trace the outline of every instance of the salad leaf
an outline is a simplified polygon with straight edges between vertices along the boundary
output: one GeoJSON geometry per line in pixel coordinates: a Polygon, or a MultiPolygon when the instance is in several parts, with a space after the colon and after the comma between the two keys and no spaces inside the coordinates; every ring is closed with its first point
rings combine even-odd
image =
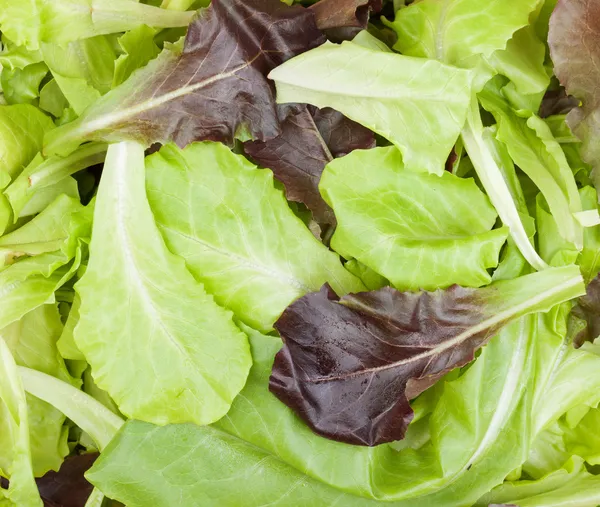
{"type": "Polygon", "coordinates": [[[89,143],[66,157],[51,157],[44,159],[39,155],[24,169],[4,191],[5,195],[10,203],[16,217],[26,216],[40,211],[53,201],[47,202],[38,209],[32,210],[32,201],[45,195],[55,196],[56,192],[64,193],[65,185],[69,186],[69,176],[83,169],[104,162],[107,146],[101,143],[89,143]]]}
{"type": "Polygon", "coordinates": [[[487,269],[497,265],[500,250],[506,239],[506,229],[491,230],[496,220],[496,213],[486,197],[472,180],[463,179],[446,172],[441,176],[413,172],[403,166],[400,153],[392,146],[368,151],[357,151],[328,165],[322,177],[320,188],[325,199],[335,211],[339,223],[331,242],[333,248],[347,258],[355,258],[391,281],[392,285],[402,290],[436,289],[454,284],[477,287],[488,283],[492,280],[487,269]]]}
{"type": "Polygon", "coordinates": [[[480,96],[483,106],[494,115],[498,123],[498,139],[505,144],[513,160],[531,179],[543,194],[559,227],[559,232],[564,239],[574,244],[577,249],[583,248],[583,229],[573,214],[582,211],[581,202],[574,177],[563,152],[546,123],[536,115],[528,114],[521,116],[510,108],[502,99],[499,94],[492,91],[492,84],[480,96]]]}
{"type": "Polygon", "coordinates": [[[25,258],[0,271],[0,291],[3,295],[4,304],[0,306],[0,329],[20,319],[30,311],[42,305],[55,302],[54,292],[73,276],[74,272],[78,269],[81,258],[81,251],[78,247],[74,252],[62,252],[58,251],[25,258]]]}
{"type": "Polygon", "coordinates": [[[600,477],[587,472],[582,460],[573,458],[562,468],[536,481],[518,481],[508,482],[498,487],[476,504],[480,506],[488,505],[489,501],[502,502],[517,502],[520,507],[556,507],[567,504],[574,507],[584,507],[597,505],[600,500],[600,477]]]}
{"type": "Polygon", "coordinates": [[[275,321],[292,301],[309,292],[317,290],[327,281],[340,293],[364,290],[362,283],[342,267],[338,257],[319,242],[289,208],[280,190],[274,188],[272,173],[268,170],[260,170],[222,144],[205,142],[192,144],[182,151],[171,143],[147,159],[147,183],[148,199],[156,221],[170,250],[184,258],[189,269],[218,303],[234,312],[239,319],[261,330],[269,331],[275,321]]]}
{"type": "Polygon", "coordinates": [[[512,37],[507,43],[506,48],[495,52],[491,56],[489,61],[496,71],[510,79],[509,87],[514,87],[515,91],[523,96],[535,96],[530,108],[534,112],[538,111],[542,99],[550,83],[550,77],[545,67],[546,46],[537,36],[533,26],[529,25],[522,28],[514,33],[512,37]]]}
{"type": "MultiPolygon", "coordinates": [[[[72,382],[65,365],[56,350],[56,341],[62,330],[62,326],[56,305],[43,305],[28,313],[23,318],[0,331],[0,339],[4,340],[12,354],[17,365],[30,367],[68,382],[72,382]]],[[[65,420],[64,415],[46,403],[27,395],[29,429],[30,435],[31,457],[35,476],[40,477],[50,470],[58,470],[64,458],[69,452],[67,444],[67,428],[63,427],[65,420]]],[[[0,438],[4,449],[11,448],[13,444],[10,432],[3,432],[0,438]]],[[[4,470],[5,466],[0,465],[4,470]]]]}
{"type": "Polygon", "coordinates": [[[8,104],[33,104],[40,94],[40,86],[42,81],[48,72],[48,68],[44,62],[39,62],[27,66],[22,69],[13,69],[3,68],[0,81],[2,86],[2,91],[5,99],[8,104]]]}
{"type": "Polygon", "coordinates": [[[3,462],[2,475],[10,477],[10,487],[6,490],[0,487],[0,498],[3,504],[27,507],[41,507],[42,503],[39,497],[34,479],[31,460],[31,452],[29,436],[28,409],[24,390],[17,370],[17,366],[9,348],[4,339],[0,339],[0,408],[2,415],[2,433],[8,433],[14,437],[13,445],[4,451],[4,456],[10,456],[10,462],[7,467],[3,462]]]}
{"type": "Polygon", "coordinates": [[[433,61],[413,58],[374,50],[349,42],[344,42],[340,45],[326,43],[279,66],[268,77],[276,82],[278,103],[305,102],[322,108],[330,107],[379,134],[395,144],[402,153],[404,164],[411,170],[443,174],[445,162],[464,124],[470,98],[471,73],[433,61]]]}
{"type": "Polygon", "coordinates": [[[487,2],[484,9],[478,0],[423,0],[398,11],[392,26],[398,35],[398,40],[394,48],[406,55],[435,59],[464,68],[470,68],[478,64],[479,55],[489,59],[496,51],[505,49],[506,43],[519,28],[526,26],[530,15],[539,4],[539,0],[510,0],[506,1],[494,0],[487,2]]]}
{"type": "Polygon", "coordinates": [[[0,256],[4,256],[4,263],[8,264],[15,258],[26,255],[32,256],[61,250],[72,236],[71,245],[80,237],[86,234],[89,224],[81,220],[81,212],[84,208],[79,201],[65,195],[61,195],[38,215],[21,227],[0,238],[0,256]]]}
{"type": "Polygon", "coordinates": [[[370,11],[381,11],[383,0],[323,0],[313,4],[310,8],[313,11],[317,25],[320,29],[325,30],[330,28],[355,27],[366,28],[368,23],[370,11]]]}
{"type": "Polygon", "coordinates": [[[474,351],[483,346],[498,329],[513,319],[534,311],[546,311],[556,304],[582,292],[583,283],[577,269],[567,267],[500,282],[483,289],[467,289],[457,286],[433,293],[404,293],[388,288],[373,292],[349,295],[339,299],[327,286],[319,292],[305,296],[288,307],[275,325],[286,344],[276,358],[270,383],[270,390],[289,406],[319,434],[339,441],[362,445],[375,445],[402,439],[412,418],[409,401],[429,387],[452,368],[463,366],[473,359],[474,351]]]}
{"type": "Polygon", "coordinates": [[[155,30],[145,25],[142,25],[127,32],[119,38],[118,42],[123,52],[117,59],[114,64],[114,75],[112,87],[116,87],[128,79],[134,71],[145,66],[149,62],[158,56],[161,51],[154,41],[155,30]]]}
{"type": "Polygon", "coordinates": [[[142,70],[97,101],[78,119],[58,129],[55,134],[48,136],[45,151],[50,154],[71,151],[72,144],[93,139],[113,142],[128,139],[148,144],[173,140],[182,147],[192,141],[206,139],[232,143],[234,138],[266,140],[277,136],[281,132],[272,93],[265,76],[272,69],[291,57],[323,42],[324,38],[315,25],[312,13],[299,6],[288,7],[277,0],[216,0],[191,24],[182,50],[177,45],[166,49],[142,70]]]}
{"type": "Polygon", "coordinates": [[[316,220],[322,224],[335,224],[335,215],[319,194],[319,182],[325,166],[335,157],[343,156],[356,149],[367,149],[375,146],[375,139],[372,132],[332,109],[311,109],[304,106],[290,106],[295,112],[290,114],[287,107],[283,106],[282,134],[267,142],[253,141],[244,144],[244,152],[262,166],[272,169],[276,177],[285,184],[287,200],[304,203],[313,213],[316,220]]]}
{"type": "Polygon", "coordinates": [[[36,481],[41,496],[43,500],[51,505],[58,505],[64,507],[79,507],[84,506],[94,487],[85,479],[83,474],[92,466],[98,455],[94,453],[77,455],[67,458],[58,472],[51,472],[36,481]]]}
{"type": "Polygon", "coordinates": [[[115,64],[115,52],[110,40],[103,35],[71,42],[65,45],[53,44],[42,44],[41,48],[43,57],[61,91],[75,111],[79,115],[102,95],[110,90],[113,79],[115,64]]]}
{"type": "Polygon", "coordinates": [[[125,141],[109,148],[95,208],[93,233],[87,270],[76,287],[81,299],[78,324],[75,330],[75,342],[92,367],[95,382],[114,398],[122,412],[130,417],[161,423],[192,421],[204,425],[222,417],[228,410],[232,400],[245,383],[251,360],[246,337],[232,322],[230,313],[220,308],[186,269],[183,260],[168,252],[155,223],[146,196],[144,185],[144,149],[142,145],[125,141]],[[120,301],[128,301],[126,307],[113,311],[120,301]],[[112,346],[107,348],[104,341],[107,336],[111,336],[112,346]],[[176,287],[171,284],[172,280],[178,280],[176,287]]]}
{"type": "Polygon", "coordinates": [[[21,3],[10,0],[1,0],[0,5],[0,30],[14,43],[19,46],[25,45],[29,50],[39,49],[42,43],[49,42],[62,44],[92,36],[119,32],[131,29],[143,24],[158,27],[169,27],[186,26],[194,16],[194,12],[180,12],[161,9],[133,0],[73,0],[48,3],[44,0],[25,0],[21,3]]]}
{"type": "Polygon", "coordinates": [[[42,87],[39,94],[39,107],[44,111],[49,113],[58,118],[62,116],[64,112],[68,107],[68,103],[56,81],[57,80],[51,79],[44,85],[42,87]]]}
{"type": "Polygon", "coordinates": [[[0,106],[0,137],[2,141],[0,149],[0,173],[4,172],[12,178],[18,174],[34,157],[41,150],[44,134],[54,127],[51,119],[45,115],[38,109],[33,106],[24,104],[0,106]]]}
{"type": "Polygon", "coordinates": [[[550,21],[550,27],[548,41],[556,75],[569,94],[575,96],[581,103],[581,107],[573,109],[567,116],[568,122],[573,131],[582,141],[582,155],[587,162],[597,167],[600,155],[594,139],[599,127],[597,110],[600,105],[597,83],[600,76],[598,69],[600,54],[597,43],[600,33],[596,21],[600,15],[600,8],[597,3],[584,0],[558,1],[550,21]]]}
{"type": "Polygon", "coordinates": [[[42,372],[25,367],[19,367],[19,373],[25,389],[28,393],[53,406],[74,422],[92,438],[98,449],[102,451],[114,437],[124,421],[110,410],[90,396],[76,388],[70,383],[65,382],[42,372]]]}

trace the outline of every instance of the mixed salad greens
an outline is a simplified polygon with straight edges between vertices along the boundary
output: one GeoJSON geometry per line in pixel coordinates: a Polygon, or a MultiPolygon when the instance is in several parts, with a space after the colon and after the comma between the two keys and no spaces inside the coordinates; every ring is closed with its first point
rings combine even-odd
{"type": "Polygon", "coordinates": [[[594,507],[600,505],[600,91],[600,0],[212,0],[0,0],[0,190],[0,506],[277,507],[459,507],[496,505],[594,507]]]}

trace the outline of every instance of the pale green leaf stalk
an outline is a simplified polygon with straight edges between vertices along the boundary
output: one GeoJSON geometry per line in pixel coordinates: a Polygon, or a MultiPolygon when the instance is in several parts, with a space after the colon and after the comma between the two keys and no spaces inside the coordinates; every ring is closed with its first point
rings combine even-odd
{"type": "Polygon", "coordinates": [[[0,504],[3,497],[13,507],[42,507],[42,502],[39,496],[32,469],[27,403],[21,380],[19,376],[17,366],[10,350],[4,340],[0,338],[0,400],[6,408],[6,419],[2,421],[3,431],[14,433],[14,444],[12,449],[3,449],[7,454],[12,455],[9,469],[2,471],[10,477],[10,486],[8,490],[0,489],[0,504]]]}
{"type": "Polygon", "coordinates": [[[464,128],[461,135],[463,142],[483,186],[486,192],[504,224],[509,227],[510,233],[517,247],[523,256],[531,266],[538,270],[545,269],[547,265],[538,254],[529,238],[518,211],[515,202],[508,186],[483,136],[483,128],[477,99],[475,94],[472,99],[470,111],[464,128]]]}

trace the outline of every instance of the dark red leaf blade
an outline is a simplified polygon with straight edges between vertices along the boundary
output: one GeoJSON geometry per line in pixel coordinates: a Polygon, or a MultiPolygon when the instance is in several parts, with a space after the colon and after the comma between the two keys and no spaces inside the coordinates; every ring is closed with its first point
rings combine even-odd
{"type": "Polygon", "coordinates": [[[488,341],[490,330],[476,334],[460,347],[449,349],[447,354],[432,355],[428,352],[450,340],[483,318],[477,290],[454,286],[445,291],[416,293],[403,293],[388,287],[375,291],[346,296],[340,299],[326,286],[320,292],[307,295],[290,305],[275,325],[286,345],[275,358],[269,389],[302,417],[316,433],[346,443],[371,446],[402,439],[413,415],[409,400],[433,384],[449,369],[466,364],[473,359],[474,351],[488,341]]]}
{"type": "Polygon", "coordinates": [[[290,305],[274,325],[285,343],[275,359],[269,385],[271,392],[292,409],[319,435],[346,443],[371,446],[402,439],[413,416],[409,401],[427,389],[448,372],[473,360],[475,351],[484,345],[502,327],[515,319],[532,312],[547,311],[557,304],[584,294],[583,280],[577,266],[554,268],[477,289],[455,286],[434,292],[401,292],[389,287],[374,291],[348,295],[340,298],[326,285],[317,293],[307,294],[290,305]]]}
{"type": "Polygon", "coordinates": [[[84,477],[85,472],[91,467],[99,455],[95,453],[93,454],[84,454],[70,457],[65,460],[58,472],[49,472],[41,478],[36,480],[41,497],[46,505],[62,507],[84,507],[88,498],[92,491],[93,487],[84,477]]]}
{"type": "Polygon", "coordinates": [[[366,28],[368,23],[371,12],[379,12],[382,8],[383,4],[382,0],[321,0],[309,7],[315,14],[317,25],[320,29],[324,30],[334,28],[353,27],[366,28]]]}
{"type": "Polygon", "coordinates": [[[214,0],[207,9],[203,9],[189,27],[183,50],[167,49],[148,65],[135,73],[124,83],[98,100],[77,120],[61,127],[48,136],[45,151],[49,153],[65,153],[81,142],[92,139],[101,139],[111,142],[129,139],[141,142],[148,146],[155,142],[173,141],[182,147],[193,141],[210,140],[231,144],[235,138],[267,140],[281,133],[272,85],[266,77],[270,70],[296,55],[322,44],[326,39],[316,25],[313,12],[300,6],[288,6],[278,0],[214,0]]]}
{"type": "Polygon", "coordinates": [[[567,122],[573,131],[582,141],[582,155],[585,161],[593,165],[597,170],[600,166],[600,146],[596,141],[600,128],[600,65],[600,2],[593,0],[559,0],[551,17],[548,41],[556,75],[568,94],[581,101],[581,106],[571,110],[567,117],[567,122]]]}
{"type": "Polygon", "coordinates": [[[580,346],[587,341],[594,341],[600,334],[600,274],[588,284],[585,295],[581,297],[573,308],[572,313],[588,325],[574,338],[575,345],[580,346]]]}
{"type": "Polygon", "coordinates": [[[375,138],[372,132],[338,112],[329,108],[321,110],[304,105],[280,106],[280,116],[282,120],[282,134],[267,142],[253,141],[245,143],[244,150],[259,166],[270,168],[285,187],[287,200],[304,203],[313,213],[316,221],[320,224],[335,224],[335,217],[332,210],[321,197],[318,187],[324,168],[333,158],[342,156],[356,149],[367,149],[375,146],[375,138]]]}

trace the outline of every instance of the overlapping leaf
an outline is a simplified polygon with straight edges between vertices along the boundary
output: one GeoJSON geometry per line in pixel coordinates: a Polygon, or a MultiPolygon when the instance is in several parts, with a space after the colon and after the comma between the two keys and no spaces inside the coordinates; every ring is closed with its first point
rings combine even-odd
{"type": "Polygon", "coordinates": [[[58,129],[56,134],[48,137],[47,152],[70,151],[74,145],[90,139],[116,141],[129,139],[139,141],[148,146],[155,142],[174,141],[182,147],[192,141],[206,139],[231,143],[234,138],[266,140],[277,136],[281,132],[271,88],[266,78],[268,72],[288,59],[323,42],[325,38],[316,26],[312,12],[299,6],[288,7],[278,0],[216,0],[190,24],[183,49],[173,46],[91,106],[79,119],[58,129]]]}
{"type": "Polygon", "coordinates": [[[445,162],[464,124],[470,100],[472,74],[468,71],[444,65],[438,62],[385,52],[349,42],[344,42],[340,45],[326,43],[285,63],[270,73],[269,77],[276,82],[278,103],[304,102],[320,107],[331,107],[386,138],[400,148],[405,165],[412,170],[442,174],[445,162]]]}
{"type": "Polygon", "coordinates": [[[217,420],[226,413],[233,399],[244,385],[251,361],[246,337],[233,323],[231,313],[218,306],[187,270],[182,259],[170,253],[161,238],[146,198],[144,182],[144,147],[135,143],[120,143],[109,148],[95,208],[93,233],[88,267],[77,287],[81,300],[80,319],[75,331],[75,342],[90,364],[97,384],[111,395],[123,413],[129,416],[163,424],[188,421],[204,424],[217,420]]]}
{"type": "Polygon", "coordinates": [[[304,297],[289,306],[275,326],[282,336],[285,346],[276,358],[269,388],[310,425],[317,433],[340,441],[361,445],[373,445],[402,439],[412,418],[412,410],[408,401],[435,383],[443,374],[472,360],[475,351],[486,343],[497,330],[511,320],[531,312],[547,310],[556,304],[583,292],[583,284],[579,271],[575,266],[550,270],[495,284],[483,289],[467,289],[456,286],[433,293],[403,293],[390,288],[338,298],[328,287],[304,297]]]}
{"type": "Polygon", "coordinates": [[[170,144],[147,160],[147,182],[148,196],[154,216],[169,248],[185,259],[188,267],[220,304],[234,311],[239,319],[261,330],[268,331],[287,306],[295,299],[309,292],[317,290],[326,282],[342,293],[364,290],[362,283],[342,266],[339,257],[318,241],[288,206],[282,192],[274,187],[272,171],[261,170],[222,144],[206,142],[189,145],[184,151],[170,144]]]}
{"type": "Polygon", "coordinates": [[[571,110],[566,118],[574,132],[582,141],[582,154],[587,163],[592,164],[597,172],[600,162],[600,150],[596,141],[597,136],[600,131],[600,95],[598,85],[600,77],[600,4],[593,0],[561,0],[557,4],[550,21],[549,44],[554,67],[554,72],[568,93],[581,101],[581,107],[571,110]]]}
{"type": "Polygon", "coordinates": [[[372,132],[353,121],[346,118],[340,113],[330,108],[320,110],[303,106],[280,106],[284,119],[282,123],[282,134],[275,138],[265,142],[256,141],[244,143],[244,151],[261,166],[272,169],[276,177],[284,183],[288,200],[304,203],[312,212],[319,223],[332,224],[336,222],[332,211],[322,198],[318,188],[322,173],[327,163],[337,157],[345,155],[356,149],[367,149],[375,146],[375,138],[372,132]]]}
{"type": "Polygon", "coordinates": [[[346,258],[355,258],[390,280],[395,287],[404,290],[435,289],[456,284],[476,287],[489,283],[491,279],[487,269],[497,265],[499,253],[507,235],[507,229],[492,229],[496,220],[496,213],[486,197],[472,180],[463,179],[446,172],[441,177],[412,171],[404,167],[400,154],[393,146],[366,151],[358,151],[329,164],[323,175],[320,187],[324,197],[334,210],[338,221],[338,226],[332,240],[332,247],[346,258]]]}

